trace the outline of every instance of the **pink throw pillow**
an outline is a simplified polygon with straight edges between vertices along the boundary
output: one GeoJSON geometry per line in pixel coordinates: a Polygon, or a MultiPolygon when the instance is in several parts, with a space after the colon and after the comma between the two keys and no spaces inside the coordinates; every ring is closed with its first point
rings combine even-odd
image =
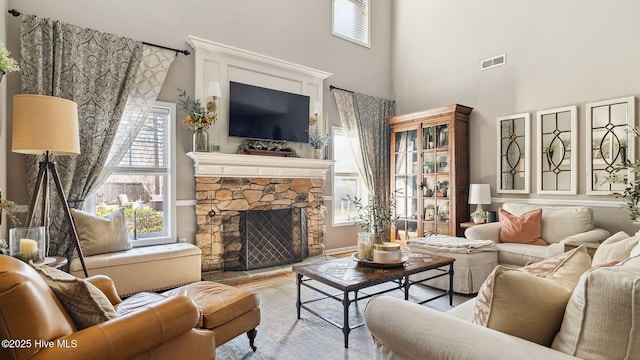
{"type": "Polygon", "coordinates": [[[541,231],[542,209],[536,209],[525,213],[518,217],[501,208],[499,210],[499,215],[501,227],[500,232],[500,241],[507,243],[517,243],[537,245],[547,245],[545,241],[541,238],[541,231]]]}

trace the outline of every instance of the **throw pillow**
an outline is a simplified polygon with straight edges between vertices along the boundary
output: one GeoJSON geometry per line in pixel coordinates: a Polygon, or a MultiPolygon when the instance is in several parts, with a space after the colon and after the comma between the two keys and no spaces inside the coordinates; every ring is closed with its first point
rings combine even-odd
{"type": "Polygon", "coordinates": [[[473,323],[528,340],[548,347],[552,342],[561,325],[565,307],[572,293],[552,280],[538,277],[522,270],[507,268],[499,264],[483,284],[479,290],[474,311],[473,323]]]}
{"type": "Polygon", "coordinates": [[[640,258],[631,258],[616,266],[592,269],[585,273],[576,287],[567,305],[561,328],[553,341],[552,348],[577,357],[587,359],[637,359],[640,351],[640,319],[637,314],[638,304],[640,297],[640,258]]]}
{"type": "Polygon", "coordinates": [[[518,269],[507,268],[499,265],[494,270],[481,287],[478,293],[472,322],[483,326],[547,346],[551,344],[561,325],[565,307],[581,275],[590,268],[590,259],[585,247],[581,246],[568,252],[546,260],[518,269]]]}
{"type": "Polygon", "coordinates": [[[71,208],[71,211],[84,256],[88,256],[121,251],[133,248],[129,242],[124,213],[124,209],[120,209],[102,217],[71,208]]]}
{"type": "Polygon", "coordinates": [[[516,216],[501,208],[499,210],[500,226],[501,224],[499,240],[506,243],[519,243],[537,245],[547,245],[545,241],[541,238],[541,227],[542,209],[538,209],[530,211],[519,216],[516,216]]]}
{"type": "Polygon", "coordinates": [[[640,235],[637,235],[630,237],[624,232],[620,231],[607,239],[601,244],[597,248],[592,261],[593,266],[600,266],[603,264],[609,263],[613,261],[621,261],[629,258],[634,247],[638,245],[640,239],[640,235]]]}
{"type": "Polygon", "coordinates": [[[62,271],[45,265],[34,265],[34,267],[49,286],[62,304],[71,318],[74,322],[78,330],[84,329],[117,317],[116,311],[114,307],[110,302],[105,294],[94,285],[89,282],[82,280],[62,271]]]}
{"type": "Polygon", "coordinates": [[[544,260],[530,264],[521,269],[538,277],[550,279],[556,282],[569,291],[573,291],[582,274],[591,268],[591,258],[588,253],[587,249],[583,244],[572,250],[544,260]]]}

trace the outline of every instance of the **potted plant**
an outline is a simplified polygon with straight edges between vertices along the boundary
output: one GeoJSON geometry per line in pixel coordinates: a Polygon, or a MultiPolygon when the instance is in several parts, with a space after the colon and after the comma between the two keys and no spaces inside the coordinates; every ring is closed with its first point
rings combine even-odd
{"type": "Polygon", "coordinates": [[[395,197],[391,196],[387,202],[382,203],[373,195],[369,196],[366,203],[362,198],[347,196],[347,200],[352,202],[358,212],[358,219],[356,224],[364,231],[371,233],[371,244],[382,243],[389,240],[391,227],[393,226],[398,218],[395,214],[395,197]]]}
{"type": "Polygon", "coordinates": [[[487,218],[487,214],[486,211],[473,211],[475,212],[471,213],[471,217],[474,223],[479,224],[485,223],[487,218]]]}
{"type": "Polygon", "coordinates": [[[435,166],[435,162],[433,161],[428,160],[424,162],[424,169],[426,173],[430,173],[434,172],[435,166]]]}
{"type": "Polygon", "coordinates": [[[314,159],[321,159],[323,156],[323,151],[328,142],[329,138],[329,134],[324,134],[314,129],[309,131],[309,140],[308,142],[314,151],[314,159]]]}

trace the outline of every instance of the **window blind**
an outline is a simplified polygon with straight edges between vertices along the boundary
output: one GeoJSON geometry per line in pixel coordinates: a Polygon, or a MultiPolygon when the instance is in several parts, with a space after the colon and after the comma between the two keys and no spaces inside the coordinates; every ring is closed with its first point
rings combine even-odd
{"type": "Polygon", "coordinates": [[[370,46],[369,37],[369,0],[334,0],[333,27],[333,34],[355,42],[368,47],[370,46]]]}

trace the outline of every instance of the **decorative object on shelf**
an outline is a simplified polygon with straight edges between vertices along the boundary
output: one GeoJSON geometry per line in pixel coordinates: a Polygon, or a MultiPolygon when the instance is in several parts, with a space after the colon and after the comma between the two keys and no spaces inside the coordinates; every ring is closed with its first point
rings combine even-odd
{"type": "Polygon", "coordinates": [[[435,168],[435,162],[430,160],[426,160],[428,161],[424,161],[424,169],[425,173],[433,173],[435,168]]]}
{"type": "Polygon", "coordinates": [[[487,219],[487,212],[482,210],[479,211],[477,210],[472,213],[471,212],[471,217],[474,223],[477,224],[484,224],[487,219]]]}
{"type": "Polygon", "coordinates": [[[428,221],[433,221],[435,216],[435,206],[432,204],[430,204],[426,206],[425,213],[425,220],[428,221]]]}
{"type": "Polygon", "coordinates": [[[47,213],[49,206],[49,180],[53,179],[58,197],[67,221],[72,239],[82,266],[85,277],[88,275],[79,239],[57,169],[56,162],[52,161],[50,156],[70,156],[80,154],[80,148],[78,114],[78,107],[75,102],[61,98],[42,95],[21,94],[13,96],[13,113],[12,152],[26,154],[44,156],[39,163],[39,169],[28,215],[25,226],[31,227],[35,217],[37,204],[42,191],[41,220],[42,224],[46,229],[49,225],[47,213]]]}
{"type": "Polygon", "coordinates": [[[491,204],[491,199],[490,184],[470,184],[469,192],[469,196],[468,203],[474,205],[472,204],[476,204],[477,206],[474,212],[484,212],[482,205],[491,204]]]}
{"type": "Polygon", "coordinates": [[[10,72],[19,71],[20,69],[16,60],[10,57],[10,52],[6,48],[4,44],[0,43],[0,82],[2,79],[3,75],[10,72]]]}
{"type": "Polygon", "coordinates": [[[391,229],[398,217],[394,215],[396,203],[395,198],[392,194],[386,203],[381,203],[374,195],[370,195],[367,201],[357,197],[351,197],[351,195],[347,195],[347,200],[353,204],[358,212],[358,219],[356,223],[363,231],[371,232],[371,241],[373,245],[384,242],[383,237],[389,239],[391,229]]]}
{"type": "Polygon", "coordinates": [[[438,188],[438,192],[442,197],[446,198],[448,194],[449,181],[447,180],[445,180],[441,182],[438,182],[437,186],[438,188]]]}
{"type": "Polygon", "coordinates": [[[237,153],[239,154],[244,153],[249,154],[268,155],[272,156],[291,157],[298,157],[298,156],[294,149],[290,147],[286,142],[269,141],[251,140],[246,140],[239,145],[237,153]]]}
{"type": "MultiPolygon", "coordinates": [[[[178,89],[180,110],[184,112],[186,115],[182,123],[183,127],[193,130],[193,152],[209,152],[209,142],[207,129],[216,121],[217,115],[209,110],[209,103],[206,110],[198,100],[194,100],[189,97],[184,90],[178,89]]],[[[214,99],[211,106],[211,110],[216,110],[215,101],[214,99]]]]}
{"type": "Polygon", "coordinates": [[[327,145],[329,139],[329,135],[325,133],[320,133],[318,130],[312,129],[309,132],[309,143],[314,151],[314,159],[322,159],[325,146],[327,145]]]}
{"type": "Polygon", "coordinates": [[[209,152],[209,135],[206,129],[199,128],[195,129],[192,135],[193,139],[192,138],[193,143],[192,145],[193,151],[198,152],[209,152]]]}
{"type": "Polygon", "coordinates": [[[10,255],[28,263],[42,263],[45,259],[47,252],[46,245],[45,226],[37,226],[39,227],[21,228],[13,228],[9,230],[10,246],[10,255]]]}

